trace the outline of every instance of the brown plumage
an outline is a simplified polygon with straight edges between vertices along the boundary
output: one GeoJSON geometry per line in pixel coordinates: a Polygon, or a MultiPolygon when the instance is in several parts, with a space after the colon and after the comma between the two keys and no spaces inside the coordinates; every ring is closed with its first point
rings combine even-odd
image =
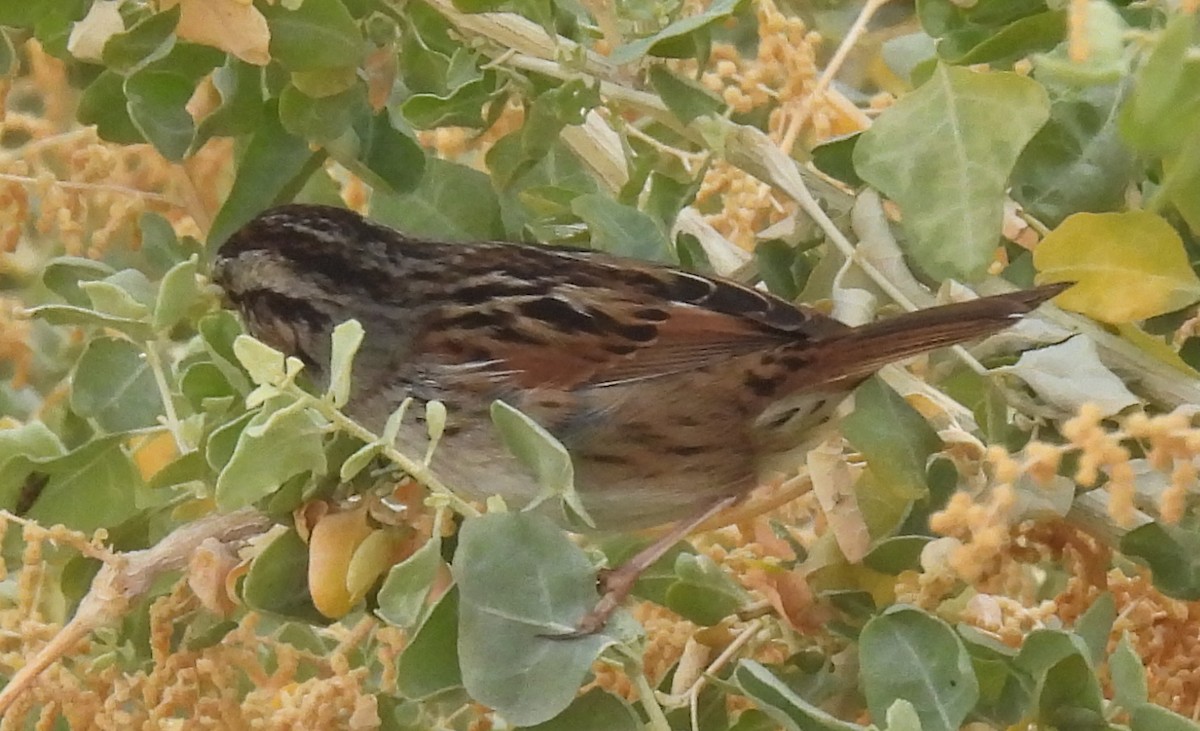
{"type": "MultiPolygon", "coordinates": [[[[451,420],[431,466],[448,485],[475,499],[499,493],[516,508],[539,493],[534,480],[500,443],[489,420],[489,405],[499,398],[533,417],[564,443],[573,456],[578,494],[599,529],[626,529],[684,519],[668,542],[704,516],[752,490],[760,467],[774,454],[820,432],[842,397],[888,362],[999,331],[1064,288],[1056,285],[921,310],[853,329],[810,309],[730,281],[594,252],[494,242],[452,243],[414,239],[344,209],[296,204],[268,211],[245,226],[220,248],[213,276],[240,310],[252,335],[304,360],[319,382],[327,373],[331,329],[351,317],[361,322],[367,335],[355,362],[354,389],[345,411],[377,431],[403,398],[445,401],[451,420]]],[[[652,555],[646,554],[628,565],[607,605],[584,623],[595,630],[652,555]]],[[[426,447],[425,427],[411,420],[398,435],[399,449],[421,455],[426,447]]]]}

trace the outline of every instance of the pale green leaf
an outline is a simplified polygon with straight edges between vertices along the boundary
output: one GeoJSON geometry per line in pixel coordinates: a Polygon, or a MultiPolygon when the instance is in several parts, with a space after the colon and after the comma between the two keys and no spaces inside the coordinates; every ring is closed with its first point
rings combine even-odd
{"type": "Polygon", "coordinates": [[[306,411],[302,403],[298,402],[275,411],[256,415],[239,435],[236,446],[229,461],[221,471],[216,483],[216,500],[223,510],[232,510],[249,504],[276,491],[289,478],[307,471],[322,474],[326,468],[326,459],[322,441],[322,431],[306,411]]]}
{"type": "Polygon", "coordinates": [[[797,694],[794,690],[759,663],[751,660],[741,660],[736,668],[733,678],[743,691],[777,722],[783,724],[788,731],[867,731],[868,727],[841,720],[797,694]]]}
{"type": "Polygon", "coordinates": [[[1024,352],[1016,364],[995,369],[995,373],[1010,373],[1022,379],[1041,397],[1068,412],[1076,412],[1085,402],[1098,405],[1104,415],[1114,414],[1141,402],[1126,386],[1123,381],[1101,362],[1094,342],[1086,337],[1077,336],[1059,344],[1024,352]]]}
{"type": "Polygon", "coordinates": [[[889,731],[922,731],[921,721],[912,703],[904,699],[898,699],[887,709],[885,728],[889,731]]]}
{"type": "Polygon", "coordinates": [[[1162,707],[1147,703],[1139,707],[1133,712],[1130,725],[1131,731],[1200,731],[1200,723],[1162,707]]]}
{"type": "Polygon", "coordinates": [[[1141,659],[1135,650],[1128,634],[1124,633],[1116,648],[1109,659],[1109,669],[1112,680],[1113,700],[1127,711],[1133,711],[1148,701],[1148,690],[1147,675],[1141,659]]]}
{"type": "Polygon", "coordinates": [[[404,697],[419,700],[463,686],[463,680],[457,648],[459,644],[459,588],[453,585],[433,606],[402,652],[397,664],[397,688],[404,697]]]}
{"type": "Polygon", "coordinates": [[[286,364],[284,354],[268,345],[248,335],[240,335],[233,341],[233,352],[237,359],[250,376],[254,383],[260,385],[282,385],[286,379],[286,364]]]}
{"type": "Polygon", "coordinates": [[[362,326],[357,320],[351,319],[336,326],[333,331],[330,364],[330,382],[328,393],[333,405],[340,408],[346,404],[350,395],[353,360],[363,340],[364,330],[362,326]]]}
{"type": "Polygon", "coordinates": [[[998,72],[978,73],[941,64],[925,84],[901,98],[864,133],[853,151],[857,174],[899,204],[907,237],[906,250],[919,267],[933,277],[979,278],[991,262],[1000,237],[1006,181],[1021,150],[1049,116],[1049,99],[1044,89],[1033,80],[1015,74],[998,72]]]}
{"type": "Polygon", "coordinates": [[[390,624],[408,629],[417,623],[423,612],[439,568],[442,564],[440,538],[434,537],[403,561],[391,568],[377,596],[378,607],[375,611],[378,616],[390,624]]]}
{"type": "Polygon", "coordinates": [[[528,507],[533,508],[549,499],[558,498],[589,526],[594,526],[574,486],[574,468],[566,448],[551,434],[529,417],[506,403],[497,400],[492,403],[491,416],[493,424],[505,445],[521,464],[531,472],[542,490],[530,503],[528,507]]]}
{"type": "Polygon", "coordinates": [[[944,621],[914,608],[895,607],[867,622],[860,635],[860,656],[865,659],[860,668],[862,688],[872,715],[877,718],[885,718],[888,708],[898,699],[906,699],[915,706],[923,728],[929,731],[957,731],[979,699],[979,686],[968,655],[960,639],[944,621]]]}
{"type": "Polygon", "coordinates": [[[129,341],[112,338],[97,338],[89,342],[79,359],[72,374],[70,400],[72,410],[83,417],[94,419],[101,428],[109,432],[119,432],[154,426],[163,409],[154,377],[144,353],[129,341]]]}
{"type": "Polygon", "coordinates": [[[172,267],[164,276],[160,284],[152,319],[152,325],[156,331],[167,330],[184,318],[188,311],[197,300],[200,294],[196,281],[198,257],[194,254],[191,258],[172,267]]]}
{"type": "Polygon", "coordinates": [[[122,447],[123,435],[113,435],[90,442],[63,456],[39,465],[37,471],[48,476],[48,480],[25,517],[46,525],[61,523],[74,530],[89,533],[99,528],[111,528],[131,517],[136,512],[135,493],[144,486],[137,469],[122,447]]]}
{"type": "Polygon", "coordinates": [[[116,275],[105,280],[84,282],[80,282],[79,286],[88,296],[94,309],[102,314],[125,319],[142,320],[146,319],[151,313],[150,307],[139,299],[130,291],[113,280],[116,275]]]}
{"type": "Polygon", "coordinates": [[[560,636],[573,632],[582,618],[596,605],[595,570],[583,551],[547,518],[529,513],[502,513],[470,518],[462,525],[452,571],[461,593],[458,654],[465,686],[474,700],[493,708],[513,725],[532,725],[553,718],[570,704],[600,651],[631,633],[620,613],[601,632],[567,639],[560,636]]]}
{"type": "Polygon", "coordinates": [[[373,459],[383,450],[383,444],[376,442],[362,446],[343,461],[339,470],[339,476],[342,482],[347,482],[368,466],[373,459]]]}

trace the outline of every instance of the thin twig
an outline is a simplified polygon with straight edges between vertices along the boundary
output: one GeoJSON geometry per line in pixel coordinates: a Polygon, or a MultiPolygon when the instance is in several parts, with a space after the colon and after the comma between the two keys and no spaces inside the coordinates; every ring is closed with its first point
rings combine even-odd
{"type": "Polygon", "coordinates": [[[183,436],[180,422],[173,402],[173,398],[167,381],[161,358],[158,353],[155,341],[148,341],[144,350],[147,360],[163,405],[165,425],[175,441],[179,454],[187,452],[190,448],[183,436]]]}
{"type": "Polygon", "coordinates": [[[823,95],[844,63],[849,53],[857,43],[874,14],[890,0],[867,0],[855,21],[851,26],[810,93],[801,100],[797,109],[789,118],[789,122],[779,145],[785,154],[790,154],[800,130],[808,120],[816,100],[823,95]]]}
{"type": "MultiPolygon", "coordinates": [[[[134,188],[109,184],[91,183],[72,181],[55,180],[52,184],[65,189],[88,191],[98,191],[122,194],[162,203],[176,208],[186,208],[183,204],[165,195],[141,190],[134,188]]],[[[38,178],[10,173],[0,173],[0,180],[26,185],[36,186],[41,182],[38,178]]]]}
{"type": "Polygon", "coordinates": [[[0,717],[30,687],[37,677],[59,659],[72,651],[80,641],[96,630],[116,623],[136,600],[144,596],[163,573],[183,568],[201,543],[211,538],[227,543],[240,543],[265,531],[273,523],[268,516],[252,508],[246,508],[232,513],[209,516],[180,527],[154,546],[148,549],[109,556],[94,579],[73,618],[24,666],[17,672],[0,692],[0,717]]]}
{"type": "Polygon", "coordinates": [[[331,403],[308,393],[293,383],[288,383],[285,390],[303,401],[306,405],[319,413],[336,427],[367,444],[382,444],[380,453],[398,466],[414,479],[432,491],[444,497],[455,510],[464,516],[473,517],[481,514],[474,506],[454,493],[420,460],[415,460],[405,455],[390,444],[383,444],[378,436],[344,414],[331,403]]]}

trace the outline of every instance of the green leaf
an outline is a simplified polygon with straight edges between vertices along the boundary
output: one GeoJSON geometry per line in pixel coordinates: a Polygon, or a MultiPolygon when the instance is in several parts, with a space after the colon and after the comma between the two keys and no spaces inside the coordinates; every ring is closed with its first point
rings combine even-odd
{"type": "Polygon", "coordinates": [[[298,402],[270,413],[263,412],[255,416],[240,434],[231,458],[217,478],[215,498],[222,510],[233,510],[254,502],[274,492],[293,476],[306,472],[322,475],[326,468],[326,459],[322,441],[322,431],[305,409],[302,403],[298,402]]]}
{"type": "Polygon", "coordinates": [[[262,68],[229,56],[224,65],[213,72],[212,83],[220,97],[220,104],[199,123],[193,143],[193,151],[214,136],[239,136],[252,133],[260,123],[263,111],[262,68]]]}
{"type": "Polygon", "coordinates": [[[128,341],[111,338],[97,338],[90,341],[81,355],[72,374],[70,400],[72,410],[84,418],[93,419],[106,432],[119,432],[155,426],[163,408],[152,371],[142,350],[128,341]]]}
{"type": "Polygon", "coordinates": [[[371,215],[375,219],[412,235],[464,241],[495,240],[504,236],[498,199],[487,175],[467,167],[438,159],[430,159],[427,163],[426,172],[417,188],[410,192],[398,195],[376,191],[371,201],[371,215]]]}
{"type": "Polygon", "coordinates": [[[290,189],[307,177],[306,173],[318,157],[310,150],[306,140],[287,133],[278,121],[277,110],[269,106],[263,113],[263,121],[252,137],[238,165],[237,172],[229,194],[214,220],[207,238],[211,246],[220,246],[238,229],[263,210],[285,199],[290,189]]]}
{"type": "Polygon", "coordinates": [[[1090,651],[1083,639],[1076,634],[1055,630],[1040,629],[1032,632],[1026,637],[1014,662],[1016,666],[1027,673],[1038,685],[1043,682],[1045,674],[1054,666],[1065,658],[1075,655],[1085,659],[1090,651]]]}
{"type": "MultiPolygon", "coordinates": [[[[416,189],[422,178],[426,167],[425,150],[411,137],[394,127],[387,112],[381,112],[360,122],[356,127],[361,142],[357,154],[357,164],[348,164],[349,168],[372,183],[377,189],[382,188],[392,193],[403,193],[416,189]]],[[[333,151],[339,162],[347,163],[333,151]]]]}
{"type": "Polygon", "coordinates": [[[1120,139],[1117,124],[1119,105],[1122,97],[1118,85],[1077,88],[1052,83],[1048,85],[1052,99],[1050,120],[1033,138],[1018,159],[1012,175],[1012,196],[1042,222],[1052,227],[1057,225],[1072,213],[1119,210],[1124,202],[1124,195],[1136,170],[1135,157],[1120,139]]]}
{"type": "Polygon", "coordinates": [[[112,328],[136,340],[143,341],[153,337],[153,332],[148,322],[140,319],[131,319],[102,314],[91,309],[64,305],[44,305],[27,309],[29,315],[43,320],[52,325],[66,325],[95,326],[112,328]]]}
{"type": "Polygon", "coordinates": [[[114,317],[143,320],[148,320],[151,313],[150,307],[153,303],[153,287],[141,272],[134,270],[124,270],[102,280],[81,282],[79,286],[87,295],[93,307],[98,313],[114,317]]]}
{"type": "Polygon", "coordinates": [[[1165,594],[1174,598],[1189,601],[1200,599],[1200,536],[1195,531],[1173,526],[1150,523],[1131,530],[1120,539],[1120,550],[1124,555],[1143,560],[1152,570],[1154,586],[1165,594]]]}
{"type": "Polygon", "coordinates": [[[328,621],[317,610],[312,602],[307,585],[308,575],[308,547],[293,528],[279,535],[266,546],[253,560],[241,589],[241,595],[250,609],[288,617],[315,624],[324,624],[328,621]]]}
{"type": "Polygon", "coordinates": [[[1149,697],[1146,671],[1129,638],[1128,633],[1124,633],[1116,648],[1109,659],[1109,668],[1112,684],[1114,702],[1128,711],[1133,711],[1148,702],[1149,697]]]}
{"type": "Polygon", "coordinates": [[[298,71],[357,66],[363,57],[364,41],[356,23],[341,0],[306,0],[294,9],[289,9],[283,4],[267,5],[260,8],[267,21],[270,32],[269,56],[291,71],[298,71]]]}
{"type": "Polygon", "coordinates": [[[0,30],[0,76],[8,76],[12,74],[16,65],[16,52],[11,40],[6,32],[0,30]]]}
{"type": "Polygon", "coordinates": [[[106,141],[122,144],[135,144],[146,141],[140,129],[131,119],[125,89],[125,77],[106,69],[85,88],[79,100],[76,116],[81,124],[96,126],[98,136],[106,141]]]}
{"type": "Polygon", "coordinates": [[[249,391],[250,385],[246,372],[241,368],[233,348],[233,344],[238,336],[242,334],[242,328],[236,317],[230,311],[222,310],[203,317],[199,322],[197,328],[201,337],[201,342],[213,364],[238,393],[244,394],[249,391]]]}
{"type": "Polygon", "coordinates": [[[493,425],[506,447],[533,476],[541,489],[526,508],[531,509],[550,499],[557,499],[590,527],[595,527],[574,487],[574,468],[569,454],[566,449],[555,437],[526,415],[502,401],[492,401],[490,412],[493,425]]]}
{"type": "Polygon", "coordinates": [[[677,579],[666,589],[665,606],[691,621],[704,626],[716,625],[750,603],[751,597],[739,584],[730,577],[708,556],[696,554],[682,553],[676,557],[674,568],[677,579]]]}
{"type": "Polygon", "coordinates": [[[1071,41],[1062,43],[1050,53],[1036,58],[1039,76],[1044,72],[1049,72],[1065,82],[1080,86],[1092,84],[1107,84],[1117,82],[1128,72],[1128,55],[1126,47],[1126,37],[1129,29],[1118,10],[1105,0],[1090,0],[1082,14],[1084,22],[1081,28],[1074,28],[1071,41]],[[1086,44],[1087,52],[1082,60],[1071,58],[1070,44],[1086,44]]]}
{"type": "Polygon", "coordinates": [[[340,408],[349,400],[353,360],[363,340],[364,330],[361,324],[354,318],[335,326],[332,335],[332,346],[330,362],[330,383],[328,394],[333,405],[340,408]]]}
{"type": "Polygon", "coordinates": [[[1038,697],[1038,718],[1046,727],[1061,729],[1091,729],[1104,730],[1108,728],[1103,713],[1104,701],[1098,679],[1086,658],[1078,654],[1073,654],[1064,658],[1048,669],[1039,688],[1038,697]]]}
{"type": "Polygon", "coordinates": [[[188,366],[179,379],[179,389],[196,412],[205,411],[204,400],[209,399],[226,400],[232,402],[238,393],[229,382],[222,370],[212,362],[197,362],[188,366]]]}
{"type": "Polygon", "coordinates": [[[493,708],[513,725],[533,725],[553,718],[570,704],[601,650],[619,641],[616,632],[625,633],[623,617],[614,616],[605,630],[567,640],[560,636],[572,632],[597,602],[594,570],[583,551],[547,518],[528,513],[487,514],[463,522],[452,570],[461,593],[458,653],[465,687],[473,699],[493,708]]]}
{"type": "Polygon", "coordinates": [[[382,451],[384,444],[380,442],[374,442],[363,446],[344,460],[339,469],[339,477],[343,482],[347,482],[367,467],[376,456],[382,451]]]}
{"type": "Polygon", "coordinates": [[[912,535],[898,535],[878,542],[864,558],[863,564],[873,570],[894,576],[909,570],[918,570],[920,566],[920,555],[923,549],[933,538],[928,536],[912,535]]]}
{"type": "Polygon", "coordinates": [[[61,523],[74,530],[90,533],[100,528],[113,528],[136,513],[135,494],[144,486],[138,471],[121,446],[123,435],[113,435],[92,441],[65,455],[39,465],[37,471],[49,477],[26,517],[46,525],[61,523]]]}
{"type": "Polygon", "coordinates": [[[1009,73],[977,73],[940,64],[928,82],[896,102],[861,136],[854,150],[855,169],[862,178],[899,204],[907,237],[906,250],[924,272],[936,278],[954,277],[975,280],[985,272],[1000,237],[1006,182],[1022,148],[1049,117],[1049,101],[1045,90],[1033,80],[1009,73]],[[994,124],[995,119],[1005,119],[1004,125],[994,124]]]}
{"type": "Polygon", "coordinates": [[[737,11],[742,0],[715,0],[705,11],[676,21],[652,35],[617,47],[609,56],[610,62],[620,65],[635,61],[647,54],[659,56],[679,57],[678,52],[681,45],[686,48],[691,45],[683,42],[709,26],[730,16],[737,11]]]}
{"type": "Polygon", "coordinates": [[[279,100],[279,115],[282,126],[289,134],[321,144],[334,140],[349,130],[356,116],[365,104],[365,86],[356,85],[338,94],[319,98],[310,97],[291,84],[282,91],[279,100]]]}
{"type": "Polygon", "coordinates": [[[947,61],[957,65],[966,65],[1011,60],[1040,51],[1047,51],[1054,48],[1066,37],[1066,13],[1062,11],[1047,11],[1018,19],[994,32],[962,34],[955,39],[948,39],[938,46],[939,55],[947,61]]]}
{"type": "Polygon", "coordinates": [[[180,17],[180,8],[177,6],[163,12],[153,14],[141,20],[124,32],[113,35],[104,45],[102,56],[104,64],[110,69],[126,74],[145,64],[166,56],[174,43],[174,32],[180,17]]]}
{"type": "Polygon", "coordinates": [[[22,491],[35,469],[36,464],[47,462],[64,455],[67,451],[57,436],[40,421],[33,421],[6,429],[0,429],[0,509],[17,510],[22,499],[22,491]]]}
{"type": "Polygon", "coordinates": [[[167,272],[161,281],[152,319],[152,326],[158,331],[168,330],[185,317],[200,295],[196,280],[198,261],[198,257],[194,255],[189,259],[178,264],[167,272]]]}
{"type": "Polygon", "coordinates": [[[1200,724],[1179,714],[1162,707],[1147,703],[1139,707],[1133,712],[1130,725],[1131,731],[1200,731],[1200,724]]]}
{"type": "Polygon", "coordinates": [[[1179,14],[1172,19],[1158,37],[1156,46],[1138,72],[1132,93],[1123,105],[1120,126],[1123,137],[1135,149],[1145,154],[1160,156],[1169,155],[1177,151],[1180,145],[1188,144],[1200,118],[1200,62],[1191,56],[1191,48],[1197,34],[1193,17],[1179,14]]]}
{"type": "Polygon", "coordinates": [[[195,81],[185,75],[170,70],[143,69],[126,78],[124,87],[129,118],[144,137],[167,159],[176,162],[181,161],[191,145],[195,132],[194,122],[185,107],[195,90],[195,81]]]}
{"type": "Polygon", "coordinates": [[[233,353],[254,382],[259,385],[281,385],[287,379],[287,367],[285,354],[250,336],[238,335],[233,343],[233,353]]]}
{"type": "Polygon", "coordinates": [[[885,727],[889,731],[923,731],[920,719],[913,704],[903,699],[897,699],[887,710],[885,727]]]}
{"type": "Polygon", "coordinates": [[[878,478],[904,496],[910,498],[920,498],[927,494],[926,474],[928,458],[943,447],[937,433],[914,408],[879,378],[871,378],[854,392],[855,411],[843,420],[842,429],[844,435],[855,449],[862,453],[878,478]]]}
{"type": "Polygon", "coordinates": [[[724,101],[702,86],[674,74],[660,63],[650,68],[649,79],[651,84],[673,114],[685,125],[702,116],[725,113],[727,106],[724,101]]]}
{"type": "Polygon", "coordinates": [[[377,596],[378,606],[376,614],[390,624],[407,629],[412,628],[420,620],[439,568],[442,564],[440,538],[433,537],[402,562],[391,568],[377,596]]]}
{"type": "Polygon", "coordinates": [[[160,214],[147,211],[140,216],[138,226],[141,237],[141,251],[146,261],[146,266],[143,271],[150,277],[162,277],[175,266],[186,261],[192,255],[176,235],[172,224],[160,214]]]}
{"type": "Polygon", "coordinates": [[[633,207],[621,204],[604,195],[597,193],[579,196],[572,202],[571,210],[587,224],[593,248],[611,254],[652,261],[671,263],[676,260],[672,246],[664,233],[651,217],[633,207]]]}
{"type": "Polygon", "coordinates": [[[1099,665],[1107,655],[1108,640],[1116,617],[1116,610],[1115,601],[1111,593],[1105,592],[1096,598],[1088,609],[1077,620],[1073,631],[1082,638],[1090,650],[1090,659],[1093,664],[1099,665]]]}
{"type": "Polygon", "coordinates": [[[732,678],[750,698],[775,721],[782,724],[789,731],[868,731],[868,727],[840,720],[799,695],[794,690],[759,663],[751,660],[740,660],[732,678]]]}
{"type": "Polygon", "coordinates": [[[492,98],[496,85],[493,79],[480,79],[460,86],[443,94],[425,93],[412,95],[401,105],[400,109],[405,119],[418,129],[432,129],[445,126],[461,126],[473,128],[481,128],[485,126],[482,110],[488,100],[492,98]]]}
{"type": "Polygon", "coordinates": [[[914,704],[925,731],[957,731],[979,698],[979,686],[968,655],[960,639],[946,623],[915,608],[894,607],[867,622],[859,636],[860,672],[863,691],[872,716],[882,719],[895,700],[902,698],[914,704]]]}
{"type": "Polygon", "coordinates": [[[91,301],[87,295],[78,285],[82,282],[102,280],[116,273],[113,269],[105,263],[80,257],[63,256],[52,259],[46,264],[42,274],[42,280],[46,287],[72,305],[80,307],[87,307],[91,301]]]}
{"type": "Polygon", "coordinates": [[[397,688],[403,696],[417,701],[464,685],[457,648],[459,644],[459,588],[453,585],[434,605],[424,621],[416,631],[398,659],[397,668],[397,688]]]}
{"type": "Polygon", "coordinates": [[[854,168],[853,153],[862,133],[856,133],[818,144],[812,151],[812,163],[820,171],[853,187],[861,186],[863,182],[854,168]]]}
{"type": "Polygon", "coordinates": [[[625,701],[599,688],[594,688],[577,698],[562,712],[550,720],[531,726],[522,727],[522,731],[639,731],[643,727],[637,715],[625,701]]]}

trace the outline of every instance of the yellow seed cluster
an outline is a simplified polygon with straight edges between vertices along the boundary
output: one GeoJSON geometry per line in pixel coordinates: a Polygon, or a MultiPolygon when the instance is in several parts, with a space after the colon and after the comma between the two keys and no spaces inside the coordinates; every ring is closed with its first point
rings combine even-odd
{"type": "Polygon", "coordinates": [[[493,145],[504,136],[520,128],[524,121],[524,108],[515,100],[509,100],[506,104],[495,123],[481,132],[475,129],[463,127],[441,127],[417,132],[417,139],[424,146],[433,150],[442,158],[484,169],[484,158],[493,145]]]}
{"type": "Polygon", "coordinates": [[[6,96],[7,115],[0,115],[0,137],[15,142],[0,153],[0,269],[15,265],[3,257],[14,252],[27,234],[37,234],[37,240],[58,241],[67,254],[97,258],[113,245],[137,246],[137,217],[149,209],[167,216],[185,232],[198,232],[197,218],[206,222],[224,194],[224,186],[217,184],[228,176],[233,150],[228,141],[213,141],[182,165],[169,164],[149,145],[116,145],[99,141],[93,127],[79,127],[74,121],[76,100],[62,63],[44,52],[36,40],[28,40],[23,47],[22,73],[14,78],[6,96]],[[195,180],[204,180],[208,185],[195,185],[195,180]]]}

